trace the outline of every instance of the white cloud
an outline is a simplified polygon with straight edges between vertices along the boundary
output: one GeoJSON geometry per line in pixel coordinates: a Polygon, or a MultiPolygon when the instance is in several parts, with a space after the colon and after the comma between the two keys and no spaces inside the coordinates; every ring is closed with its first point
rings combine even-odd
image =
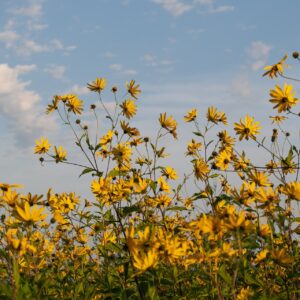
{"type": "Polygon", "coordinates": [[[79,95],[85,95],[89,93],[90,92],[88,88],[86,86],[82,86],[75,84],[77,85],[73,85],[66,93],[74,94],[79,95]]]}
{"type": "Polygon", "coordinates": [[[246,51],[247,54],[252,61],[252,65],[251,66],[252,70],[256,71],[257,70],[264,66],[268,58],[270,51],[272,48],[271,46],[263,42],[259,41],[254,41],[256,42],[252,42],[251,45],[246,51]]]}
{"type": "Polygon", "coordinates": [[[222,5],[220,6],[215,6],[217,7],[211,6],[210,6],[207,8],[198,10],[198,13],[202,15],[210,14],[214,14],[223,13],[234,11],[235,7],[231,5],[222,5]]]}
{"type": "Polygon", "coordinates": [[[109,67],[110,69],[119,73],[120,74],[125,75],[129,75],[133,76],[137,74],[137,71],[133,69],[127,69],[122,66],[124,65],[119,64],[115,63],[117,64],[111,64],[109,67]]]}
{"type": "Polygon", "coordinates": [[[32,18],[36,17],[40,17],[42,14],[42,6],[41,2],[40,2],[34,1],[36,2],[32,2],[31,5],[30,5],[26,7],[22,7],[14,10],[13,13],[13,14],[18,15],[20,15],[32,18]]]}
{"type": "Polygon", "coordinates": [[[13,46],[20,37],[15,31],[8,30],[0,32],[0,41],[2,41],[5,45],[6,48],[12,48],[13,46]]]}
{"type": "Polygon", "coordinates": [[[29,56],[33,54],[57,51],[63,51],[67,53],[76,49],[76,45],[65,46],[60,40],[56,39],[52,40],[46,44],[42,44],[34,40],[30,39],[26,39],[21,36],[13,31],[4,31],[0,33],[0,41],[4,43],[7,49],[13,49],[17,55],[22,56],[29,56]]]}
{"type": "Polygon", "coordinates": [[[162,60],[158,59],[155,55],[149,54],[145,54],[141,59],[147,66],[156,67],[160,67],[171,66],[173,63],[173,61],[166,59],[162,60]]]}
{"type": "Polygon", "coordinates": [[[175,16],[179,16],[188,11],[192,9],[194,7],[191,5],[189,5],[179,1],[180,0],[152,0],[154,3],[162,5],[163,8],[172,15],[175,16]]]}
{"type": "Polygon", "coordinates": [[[252,88],[251,90],[249,79],[244,75],[240,75],[233,79],[233,80],[231,83],[231,87],[230,89],[232,94],[241,98],[248,99],[251,97],[252,93],[252,88]]]}
{"type": "Polygon", "coordinates": [[[43,70],[47,73],[50,74],[53,78],[58,79],[63,79],[65,78],[66,66],[62,65],[49,65],[43,70]]]}
{"type": "Polygon", "coordinates": [[[55,124],[50,117],[46,118],[41,112],[45,110],[41,106],[41,96],[35,91],[28,88],[30,81],[24,81],[20,79],[20,75],[27,73],[36,69],[36,65],[19,65],[15,67],[11,67],[6,64],[0,64],[0,114],[8,120],[8,131],[14,134],[15,140],[17,144],[25,146],[31,145],[35,138],[44,132],[55,128],[55,124]]]}
{"type": "Polygon", "coordinates": [[[200,8],[196,11],[200,14],[211,14],[224,13],[234,11],[235,7],[231,5],[221,5],[217,6],[214,4],[215,0],[193,0],[195,1],[190,0],[189,2],[184,2],[181,0],[152,0],[152,2],[153,2],[160,5],[168,12],[172,15],[177,17],[187,12],[195,9],[199,7],[200,8]]]}

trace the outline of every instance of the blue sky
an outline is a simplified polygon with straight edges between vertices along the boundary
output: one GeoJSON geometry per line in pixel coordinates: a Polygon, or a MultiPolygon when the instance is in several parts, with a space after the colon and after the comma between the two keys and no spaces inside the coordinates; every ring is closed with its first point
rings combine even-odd
{"type": "MultiPolygon", "coordinates": [[[[271,114],[271,107],[268,103],[268,90],[275,83],[261,76],[263,67],[276,62],[286,54],[298,49],[298,24],[300,2],[296,0],[235,1],[229,0],[90,0],[86,1],[64,0],[0,0],[0,128],[2,141],[0,152],[0,181],[24,183],[27,189],[44,193],[48,187],[54,186],[58,189],[75,190],[87,196],[86,180],[77,181],[79,170],[57,166],[41,167],[33,155],[34,140],[42,135],[51,137],[53,143],[70,145],[71,137],[63,130],[55,117],[45,117],[44,110],[54,94],[70,92],[76,93],[89,104],[95,102],[95,95],[86,92],[85,84],[97,77],[106,77],[109,86],[116,85],[122,88],[126,80],[134,79],[141,85],[142,93],[136,124],[149,135],[160,112],[167,111],[180,120],[185,112],[195,107],[203,114],[209,105],[214,105],[228,113],[231,121],[236,121],[247,113],[254,115],[263,122],[271,114]]],[[[176,146],[178,156],[185,142],[192,137],[186,134],[188,128],[180,122],[180,142],[176,146]]],[[[185,164],[177,161],[178,168],[185,164]]]]}

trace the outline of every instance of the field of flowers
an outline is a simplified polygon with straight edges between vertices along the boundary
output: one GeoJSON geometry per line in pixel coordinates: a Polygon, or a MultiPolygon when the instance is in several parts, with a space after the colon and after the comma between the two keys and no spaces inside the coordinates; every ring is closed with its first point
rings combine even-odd
{"type": "MultiPolygon", "coordinates": [[[[73,132],[76,145],[83,158],[81,163],[69,161],[67,151],[44,137],[37,139],[34,152],[42,164],[53,163],[78,165],[80,176],[91,176],[91,190],[95,199],[83,200],[74,193],[58,193],[50,189],[43,195],[19,193],[20,184],[0,183],[1,235],[0,254],[0,299],[211,299],[300,299],[300,218],[299,211],[300,191],[299,173],[300,165],[299,128],[284,128],[287,117],[299,120],[300,114],[296,109],[298,100],[294,95],[300,80],[285,75],[287,55],[275,65],[266,67],[263,76],[286,78],[284,86],[275,85],[270,91],[270,99],[275,114],[270,119],[272,135],[268,137],[260,137],[261,125],[252,116],[246,115],[233,125],[234,136],[229,135],[227,115],[215,107],[208,107],[205,122],[199,118],[197,109],[193,108],[183,116],[185,122],[191,123],[190,140],[183,155],[190,159],[190,172],[179,178],[178,171],[164,163],[168,150],[162,146],[165,138],[177,139],[177,122],[169,112],[161,112],[157,122],[161,126],[154,139],[142,135],[139,129],[132,126],[131,121],[137,112],[138,99],[141,93],[140,86],[133,80],[126,83],[126,90],[110,87],[116,104],[114,110],[108,108],[101,92],[107,88],[106,78],[97,78],[88,85],[89,90],[98,94],[100,101],[90,106],[97,128],[96,136],[92,135],[89,128],[79,119],[85,107],[83,101],[73,94],[55,95],[46,110],[47,114],[58,113],[62,121],[73,132]],[[262,166],[251,160],[246,152],[239,150],[238,144],[244,141],[255,144],[268,159],[262,166]],[[104,110],[110,129],[104,133],[99,123],[99,110],[104,110]]],[[[290,58],[299,63],[299,54],[295,51],[290,58]]]]}

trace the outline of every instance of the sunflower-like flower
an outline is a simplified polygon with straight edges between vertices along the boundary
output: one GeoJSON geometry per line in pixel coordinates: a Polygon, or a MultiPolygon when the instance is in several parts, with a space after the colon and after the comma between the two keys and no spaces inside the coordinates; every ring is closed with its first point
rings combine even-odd
{"type": "Polygon", "coordinates": [[[281,111],[286,111],[291,109],[291,107],[296,105],[296,104],[299,100],[296,98],[294,98],[295,93],[292,91],[293,87],[294,86],[285,84],[282,90],[277,84],[274,88],[276,89],[270,90],[270,94],[271,98],[269,101],[272,103],[275,103],[274,109],[276,109],[277,108],[279,113],[283,112],[281,111]]]}
{"type": "Polygon", "coordinates": [[[227,118],[224,112],[221,112],[217,110],[218,109],[213,106],[211,106],[210,108],[209,106],[206,116],[208,121],[209,121],[216,124],[220,122],[226,125],[228,124],[227,119],[227,118]]]}
{"type": "Polygon", "coordinates": [[[197,116],[198,112],[197,109],[193,109],[189,111],[185,117],[184,115],[184,121],[187,122],[191,122],[195,120],[197,116]]]}
{"type": "Polygon", "coordinates": [[[87,86],[89,90],[94,92],[98,92],[100,93],[106,86],[106,79],[104,78],[96,78],[95,81],[92,82],[87,84],[87,86]]]}
{"type": "Polygon", "coordinates": [[[34,152],[36,154],[43,154],[48,152],[51,146],[51,145],[48,140],[47,138],[41,137],[41,139],[40,140],[36,140],[36,146],[34,152]]]}
{"type": "Polygon", "coordinates": [[[255,122],[253,117],[246,115],[245,120],[240,119],[240,123],[235,123],[235,125],[234,129],[239,136],[239,139],[240,141],[245,138],[247,140],[249,140],[249,138],[256,139],[255,135],[258,134],[261,127],[259,124],[259,122],[255,122]]]}
{"type": "Polygon", "coordinates": [[[176,127],[177,129],[177,124],[176,120],[174,120],[172,116],[167,117],[165,112],[164,114],[160,114],[159,121],[162,127],[169,131],[173,136],[175,138],[177,138],[176,127]]]}
{"type": "Polygon", "coordinates": [[[126,87],[128,92],[133,98],[137,99],[138,96],[141,92],[140,88],[139,90],[140,85],[135,85],[135,80],[131,80],[128,84],[128,82],[126,82],[126,87]]]}
{"type": "Polygon", "coordinates": [[[136,105],[133,99],[128,98],[130,99],[125,100],[120,106],[122,110],[122,114],[126,116],[126,118],[130,119],[131,118],[135,115],[137,110],[136,105]]]}
{"type": "Polygon", "coordinates": [[[276,64],[271,66],[267,66],[263,69],[267,71],[267,72],[264,73],[263,76],[268,76],[273,79],[273,78],[278,76],[278,74],[282,75],[283,73],[283,68],[287,66],[285,63],[284,63],[288,56],[287,54],[276,64]]]}
{"type": "Polygon", "coordinates": [[[77,97],[75,94],[74,96],[67,99],[66,106],[67,106],[69,111],[71,111],[75,114],[81,114],[83,110],[83,101],[78,98],[77,97]]]}

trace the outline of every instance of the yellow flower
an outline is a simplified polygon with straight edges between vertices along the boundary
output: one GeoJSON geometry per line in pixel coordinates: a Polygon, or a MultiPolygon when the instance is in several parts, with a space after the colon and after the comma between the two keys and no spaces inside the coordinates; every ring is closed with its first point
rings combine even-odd
{"type": "Polygon", "coordinates": [[[157,250],[153,249],[148,250],[150,251],[144,252],[145,251],[137,252],[133,253],[133,264],[135,268],[141,271],[145,271],[148,269],[156,266],[158,262],[158,255],[157,250]]]}
{"type": "Polygon", "coordinates": [[[160,191],[163,191],[169,193],[171,191],[170,187],[166,182],[162,176],[158,178],[157,181],[160,187],[160,191]]]}
{"type": "Polygon", "coordinates": [[[36,140],[36,146],[34,152],[36,154],[43,154],[48,152],[51,146],[51,145],[48,140],[47,138],[41,137],[41,139],[40,140],[36,140]]]}
{"type": "Polygon", "coordinates": [[[248,288],[242,288],[236,298],[236,300],[248,300],[250,297],[252,293],[250,287],[246,287],[248,288]]]}
{"type": "Polygon", "coordinates": [[[20,220],[27,222],[36,222],[41,221],[45,219],[47,215],[44,214],[44,216],[42,213],[44,209],[44,207],[38,208],[37,205],[35,205],[30,208],[30,206],[28,202],[25,202],[22,209],[19,205],[16,206],[17,216],[20,220]]]}
{"type": "Polygon", "coordinates": [[[293,262],[293,258],[291,257],[287,254],[285,249],[276,249],[271,252],[272,258],[276,261],[281,264],[289,264],[293,262]]]}
{"type": "Polygon", "coordinates": [[[55,155],[54,157],[56,161],[56,163],[66,160],[67,153],[68,152],[61,147],[63,146],[59,146],[58,149],[55,145],[54,147],[55,155]]]}
{"type": "Polygon", "coordinates": [[[159,121],[162,127],[169,131],[174,137],[175,138],[177,138],[176,127],[177,129],[177,124],[176,120],[174,120],[172,116],[169,116],[167,119],[166,113],[162,113],[164,114],[160,114],[159,121]]]}
{"type": "Polygon", "coordinates": [[[195,177],[200,180],[202,180],[206,179],[210,170],[208,166],[205,161],[201,158],[198,158],[194,163],[194,169],[195,177]]]}
{"type": "MultiPolygon", "coordinates": [[[[19,195],[16,191],[9,189],[5,192],[4,193],[3,197],[2,195],[2,200],[10,206],[13,207],[17,204],[19,199],[19,195]]],[[[0,199],[1,201],[1,197],[0,199]]]]}
{"type": "Polygon", "coordinates": [[[282,189],[282,193],[283,193],[289,197],[289,198],[293,199],[298,200],[300,201],[300,182],[297,182],[293,181],[295,182],[290,182],[284,185],[284,187],[282,189]]]}
{"type": "Polygon", "coordinates": [[[178,179],[178,176],[175,170],[171,167],[168,166],[166,167],[162,170],[162,174],[165,176],[166,176],[167,179],[171,179],[174,180],[178,179]]]}
{"type": "Polygon", "coordinates": [[[87,84],[88,89],[95,92],[99,92],[100,93],[106,86],[106,79],[104,78],[96,78],[95,81],[92,82],[87,84]]]}
{"type": "Polygon", "coordinates": [[[184,116],[184,121],[187,122],[191,122],[196,119],[197,115],[198,114],[197,109],[192,109],[192,110],[188,112],[186,116],[184,116]]]}
{"type": "Polygon", "coordinates": [[[75,114],[81,114],[83,110],[83,101],[79,99],[78,99],[76,95],[73,95],[73,97],[69,97],[67,100],[66,105],[67,106],[69,111],[71,111],[75,114]]]}
{"type": "Polygon", "coordinates": [[[288,118],[284,116],[270,116],[270,117],[272,120],[272,124],[276,123],[276,125],[278,125],[284,121],[284,120],[288,118]]]}
{"type": "Polygon", "coordinates": [[[48,105],[46,110],[46,114],[50,114],[51,113],[58,108],[58,104],[61,99],[59,96],[55,95],[53,98],[52,103],[48,105]]]}
{"type": "Polygon", "coordinates": [[[231,159],[231,153],[227,151],[223,151],[219,153],[219,154],[216,158],[216,166],[222,170],[227,170],[229,166],[231,159]]]}
{"type": "Polygon", "coordinates": [[[111,231],[104,231],[103,235],[101,239],[101,243],[104,247],[105,246],[109,243],[115,243],[116,241],[116,237],[115,233],[114,233],[111,231]]]}
{"type": "Polygon", "coordinates": [[[265,249],[261,250],[261,251],[257,253],[255,260],[255,263],[258,263],[267,258],[268,253],[269,255],[269,250],[265,249]]]}
{"type": "Polygon", "coordinates": [[[258,186],[269,186],[272,184],[270,184],[268,175],[265,172],[261,171],[263,172],[257,171],[256,169],[250,173],[249,176],[250,181],[255,183],[258,186]]]}
{"type": "Polygon", "coordinates": [[[245,120],[246,121],[242,121],[242,119],[240,119],[240,123],[235,123],[235,125],[234,129],[236,132],[236,134],[240,135],[239,138],[240,142],[244,137],[247,140],[249,140],[249,138],[256,139],[255,135],[259,133],[259,129],[262,127],[259,124],[259,122],[255,122],[253,117],[246,115],[245,120]]]}
{"type": "Polygon", "coordinates": [[[283,112],[281,111],[286,111],[291,109],[291,107],[296,105],[296,104],[299,100],[296,98],[294,98],[295,93],[292,92],[293,86],[291,85],[284,84],[284,88],[282,89],[277,85],[276,85],[274,90],[270,90],[270,94],[271,98],[269,101],[276,104],[273,108],[275,109],[277,108],[279,113],[283,112]]]}
{"type": "Polygon", "coordinates": [[[120,106],[122,109],[122,114],[126,116],[129,119],[135,115],[137,110],[136,107],[134,100],[128,99],[124,101],[120,106]]]}
{"type": "Polygon", "coordinates": [[[221,122],[226,125],[228,124],[227,119],[227,118],[224,112],[219,112],[215,107],[211,106],[210,108],[209,106],[206,116],[208,121],[209,121],[216,124],[219,122],[221,122]]]}
{"type": "Polygon", "coordinates": [[[202,144],[200,142],[196,142],[193,138],[189,144],[188,143],[186,155],[188,156],[191,155],[196,155],[198,150],[200,150],[202,148],[202,144]]]}
{"type": "Polygon", "coordinates": [[[22,188],[23,186],[19,184],[13,184],[1,183],[0,181],[0,189],[5,192],[11,189],[12,188],[22,188]]]}
{"type": "Polygon", "coordinates": [[[169,205],[172,201],[172,200],[168,195],[164,194],[159,194],[155,199],[155,201],[154,199],[156,205],[165,207],[169,206],[169,205]]]}
{"type": "Polygon", "coordinates": [[[268,71],[263,74],[263,76],[264,76],[268,75],[271,78],[277,77],[278,74],[282,75],[283,73],[283,67],[284,67],[287,65],[283,62],[287,59],[288,55],[286,54],[278,63],[272,66],[267,66],[263,69],[268,71]]]}
{"type": "Polygon", "coordinates": [[[135,85],[135,80],[131,80],[128,84],[128,82],[126,82],[126,87],[128,92],[133,98],[137,99],[138,96],[141,92],[140,88],[139,90],[140,85],[135,85]]]}
{"type": "Polygon", "coordinates": [[[109,130],[101,139],[100,137],[100,142],[98,143],[102,146],[103,146],[111,142],[112,140],[112,136],[113,138],[114,132],[111,130],[109,130]]]}

